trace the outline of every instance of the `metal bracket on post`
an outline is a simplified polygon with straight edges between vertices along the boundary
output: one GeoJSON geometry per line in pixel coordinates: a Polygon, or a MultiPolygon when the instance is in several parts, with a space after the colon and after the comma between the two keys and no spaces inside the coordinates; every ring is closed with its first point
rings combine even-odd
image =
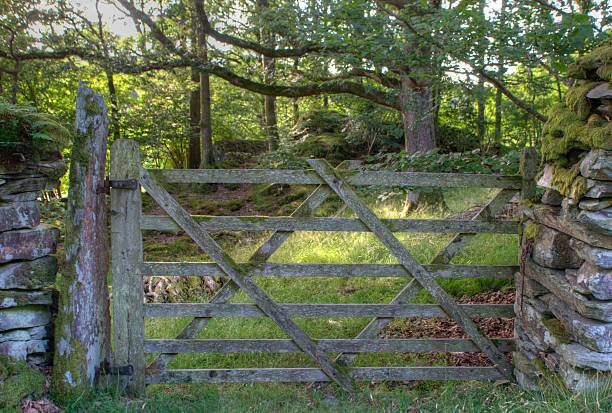
{"type": "Polygon", "coordinates": [[[97,373],[101,376],[132,376],[134,372],[133,365],[117,366],[112,366],[106,359],[100,366],[97,373]]]}
{"type": "Polygon", "coordinates": [[[134,179],[126,179],[122,180],[109,180],[109,186],[110,188],[119,189],[126,189],[133,190],[138,188],[138,180],[134,179]]]}

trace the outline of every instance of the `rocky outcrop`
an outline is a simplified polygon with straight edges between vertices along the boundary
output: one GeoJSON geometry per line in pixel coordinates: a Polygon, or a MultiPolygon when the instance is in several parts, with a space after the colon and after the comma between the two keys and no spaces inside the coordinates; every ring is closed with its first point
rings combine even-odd
{"type": "Polygon", "coordinates": [[[521,247],[529,253],[522,256],[522,273],[517,275],[517,291],[515,332],[517,339],[517,353],[515,359],[516,379],[526,388],[537,388],[538,378],[546,370],[555,372],[567,387],[577,392],[605,386],[612,376],[612,205],[611,188],[612,152],[600,149],[584,153],[571,173],[564,175],[573,182],[584,183],[583,193],[558,187],[561,182],[553,165],[547,165],[538,183],[546,189],[541,202],[524,208],[524,233],[521,247]],[[563,193],[562,200],[556,195],[563,193]]]}
{"type": "Polygon", "coordinates": [[[542,168],[537,177],[537,185],[545,191],[540,201],[523,208],[523,237],[521,243],[521,274],[517,275],[516,322],[517,350],[515,360],[516,378],[524,387],[537,388],[537,377],[546,369],[555,372],[569,389],[579,391],[609,386],[612,375],[612,82],[612,42],[606,41],[568,66],[568,76],[572,81],[564,102],[551,108],[542,132],[541,145],[542,168]]]}
{"type": "Polygon", "coordinates": [[[57,270],[57,260],[53,255],[56,250],[59,233],[58,229],[40,222],[39,204],[37,199],[40,190],[54,187],[57,183],[57,177],[65,172],[65,164],[60,161],[39,164],[25,163],[18,168],[0,168],[0,353],[18,359],[41,365],[49,363],[52,359],[53,314],[56,300],[53,287],[57,270]]]}

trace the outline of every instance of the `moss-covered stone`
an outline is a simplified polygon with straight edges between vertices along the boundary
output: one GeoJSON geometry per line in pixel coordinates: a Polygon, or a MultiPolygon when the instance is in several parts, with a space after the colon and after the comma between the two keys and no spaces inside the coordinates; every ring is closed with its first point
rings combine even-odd
{"type": "Polygon", "coordinates": [[[529,221],[524,225],[523,230],[523,236],[525,240],[535,239],[538,236],[540,225],[532,221],[529,221]]]}
{"type": "Polygon", "coordinates": [[[579,199],[583,196],[587,189],[587,180],[580,175],[579,163],[575,163],[572,167],[567,168],[557,165],[554,167],[552,183],[556,190],[566,197],[569,197],[573,199],[579,199]]]}
{"type": "Polygon", "coordinates": [[[587,79],[598,80],[597,78],[604,80],[610,80],[609,76],[612,64],[612,41],[609,40],[604,42],[589,53],[577,59],[575,63],[571,64],[568,68],[568,76],[577,79],[587,79]]]}
{"type": "Polygon", "coordinates": [[[612,63],[608,64],[606,64],[599,67],[596,72],[597,76],[602,79],[607,81],[612,82],[612,63]]]}
{"type": "Polygon", "coordinates": [[[44,390],[45,378],[41,372],[31,368],[23,361],[18,361],[11,359],[6,356],[0,354],[0,412],[20,412],[19,403],[21,400],[29,396],[36,398],[42,396],[44,390]]]}
{"type": "Polygon", "coordinates": [[[591,105],[586,96],[589,91],[599,84],[596,82],[590,82],[588,81],[582,84],[572,87],[567,91],[566,98],[566,105],[582,120],[587,120],[591,112],[591,105]]]}
{"type": "Polygon", "coordinates": [[[543,320],[543,324],[547,327],[549,333],[561,343],[564,344],[568,344],[572,342],[572,339],[570,335],[565,329],[559,320],[555,318],[549,318],[543,320]]]}
{"type": "MultiPolygon", "coordinates": [[[[600,114],[596,114],[592,99],[587,98],[587,93],[605,81],[612,81],[612,40],[603,43],[591,52],[579,58],[572,64],[568,65],[568,77],[580,80],[567,91],[565,104],[557,104],[549,111],[548,120],[544,126],[541,151],[544,162],[554,161],[562,166],[568,166],[567,155],[573,150],[612,149],[612,123],[603,118],[600,114]]],[[[582,190],[582,183],[577,183],[576,191],[582,190]]]]}
{"type": "Polygon", "coordinates": [[[551,109],[548,120],[544,126],[543,130],[542,145],[541,151],[544,162],[555,161],[561,164],[567,164],[567,160],[566,156],[571,150],[576,149],[582,150],[599,149],[612,150],[612,122],[607,122],[603,124],[600,122],[587,122],[581,118],[564,104],[558,104],[551,109]]]}

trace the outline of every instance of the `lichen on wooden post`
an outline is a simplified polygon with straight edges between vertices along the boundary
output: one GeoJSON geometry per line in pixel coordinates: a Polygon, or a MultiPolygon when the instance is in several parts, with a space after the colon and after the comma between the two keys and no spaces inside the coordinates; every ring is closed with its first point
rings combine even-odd
{"type": "Polygon", "coordinates": [[[520,166],[520,170],[522,178],[521,195],[521,200],[526,201],[533,201],[536,196],[536,183],[535,179],[537,174],[537,151],[533,148],[525,148],[522,153],[520,166]]]}
{"type": "MultiPolygon", "coordinates": [[[[143,259],[142,240],[140,224],[141,216],[141,199],[140,184],[131,189],[115,187],[111,188],[111,213],[113,298],[112,302],[113,318],[113,337],[114,347],[113,362],[118,366],[132,365],[133,375],[127,382],[119,380],[120,386],[127,385],[128,393],[140,397],[145,391],[144,325],[143,306],[144,296],[142,276],[139,269],[143,259]]],[[[110,181],[133,180],[137,182],[139,177],[140,155],[137,143],[133,140],[121,139],[114,142],[111,150],[110,181]]]]}
{"type": "Polygon", "coordinates": [[[106,210],[104,187],[108,129],[109,125],[107,111],[102,97],[80,82],[76,100],[76,118],[75,133],[71,156],[68,201],[65,220],[65,264],[58,282],[60,298],[56,328],[56,347],[52,388],[54,394],[57,398],[65,400],[82,393],[86,388],[95,384],[97,370],[102,362],[108,359],[110,350],[110,325],[108,288],[106,280],[108,269],[108,244],[106,210]]]}

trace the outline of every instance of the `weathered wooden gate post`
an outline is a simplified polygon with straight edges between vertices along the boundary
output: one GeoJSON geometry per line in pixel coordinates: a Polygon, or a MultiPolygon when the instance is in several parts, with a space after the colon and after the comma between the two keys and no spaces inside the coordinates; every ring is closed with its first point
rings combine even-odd
{"type": "Polygon", "coordinates": [[[56,323],[56,348],[54,362],[53,393],[61,399],[68,399],[82,392],[86,387],[94,384],[99,366],[108,358],[110,349],[109,297],[106,279],[108,271],[108,246],[106,208],[104,189],[108,128],[108,117],[103,97],[80,83],[76,101],[76,125],[70,165],[69,191],[65,223],[66,231],[65,239],[66,261],[58,281],[58,287],[60,296],[59,313],[56,323]]]}
{"type": "Polygon", "coordinates": [[[129,392],[134,395],[142,395],[145,390],[144,367],[144,344],[143,305],[144,295],[140,265],[143,259],[141,229],[140,231],[141,208],[141,195],[139,183],[140,151],[135,141],[122,139],[113,143],[111,150],[110,180],[111,186],[112,284],[113,296],[112,300],[114,343],[114,363],[117,367],[131,366],[132,372],[131,380],[127,383],[129,392]]]}
{"type": "Polygon", "coordinates": [[[521,200],[534,200],[536,193],[536,182],[535,180],[537,172],[537,152],[535,148],[527,148],[522,151],[520,166],[520,172],[522,177],[521,196],[521,200]]]}

